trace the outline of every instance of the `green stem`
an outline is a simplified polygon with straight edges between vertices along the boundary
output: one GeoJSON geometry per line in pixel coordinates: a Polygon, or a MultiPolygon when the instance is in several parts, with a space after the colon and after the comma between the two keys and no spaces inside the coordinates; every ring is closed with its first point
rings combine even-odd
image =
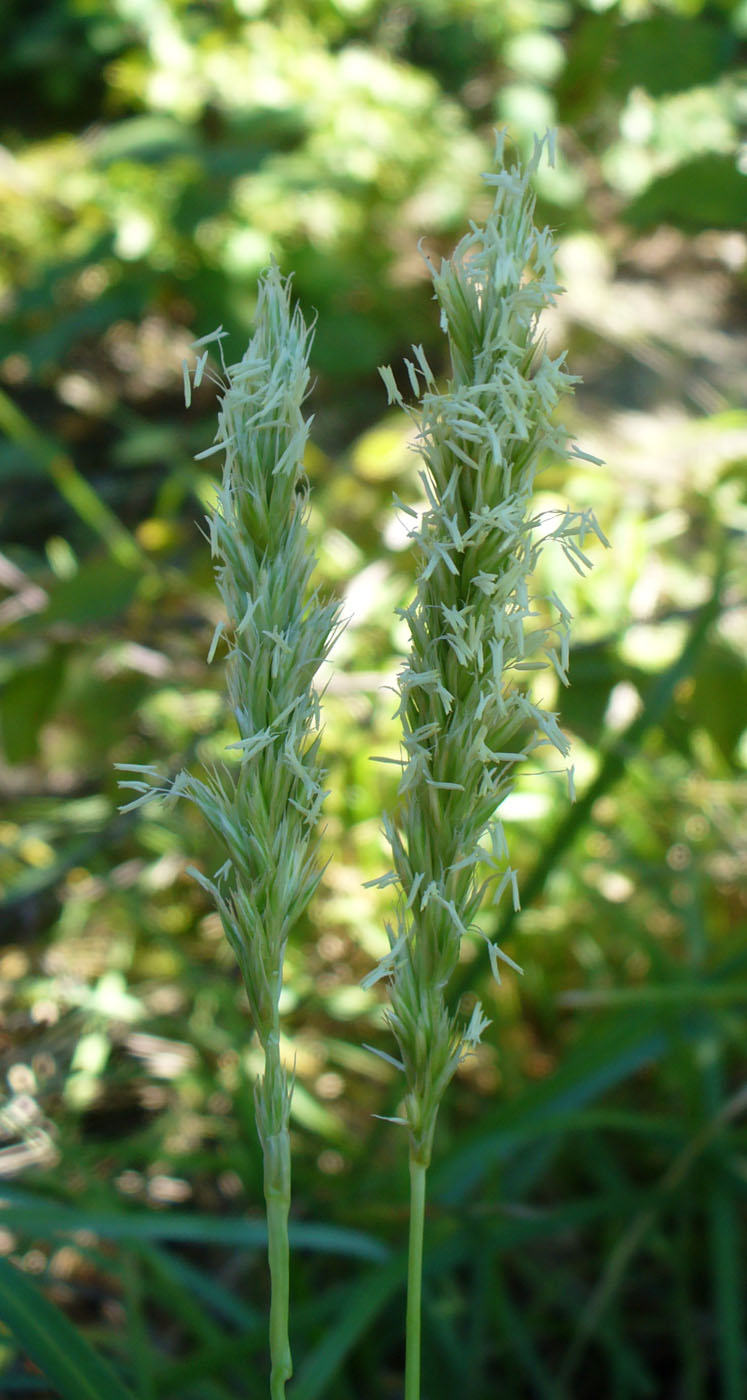
{"type": "Polygon", "coordinates": [[[264,1185],[268,1233],[268,1251],[271,1289],[269,1334],[271,1367],[270,1390],[271,1400],[284,1400],[286,1383],[292,1375],[292,1362],[288,1332],[289,1310],[289,1258],[288,1223],[291,1195],[291,1158],[288,1122],[289,1092],[286,1073],[281,1061],[276,1004],[272,1027],[264,1043],[265,1071],[256,1088],[257,1126],[263,1149],[264,1185]]]}
{"type": "Polygon", "coordinates": [[[264,1146],[264,1190],[266,1205],[268,1233],[268,1249],[271,1289],[270,1316],[271,1400],[284,1400],[286,1382],[292,1377],[292,1362],[288,1331],[289,1303],[289,1261],[288,1222],[290,1203],[290,1144],[288,1131],[284,1129],[266,1139],[264,1146]]]}
{"type": "Polygon", "coordinates": [[[420,1400],[421,1327],[423,1246],[427,1164],[410,1155],[410,1207],[406,1331],[406,1359],[405,1400],[420,1400]]]}

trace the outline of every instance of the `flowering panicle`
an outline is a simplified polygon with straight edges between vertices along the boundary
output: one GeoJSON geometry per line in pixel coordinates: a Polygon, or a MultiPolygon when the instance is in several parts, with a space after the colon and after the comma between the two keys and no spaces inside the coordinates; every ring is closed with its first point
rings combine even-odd
{"type": "MultiPolygon", "coordinates": [[[[309,332],[298,309],[291,308],[289,284],[273,266],[260,283],[255,333],[241,361],[224,369],[217,442],[199,456],[224,454],[222,482],[207,531],[226,619],[215,629],[209,660],[222,642],[227,650],[226,678],[229,707],[238,729],[232,760],[212,767],[200,777],[185,771],[164,786],[153,768],[142,767],[127,785],[137,793],[131,808],[155,796],[193,801],[226,848],[227,860],[213,877],[190,871],[213,899],[240,967],[255,1027],[265,1053],[265,1072],[256,1089],[257,1124],[265,1155],[265,1191],[286,1214],[290,1192],[288,1121],[291,1086],[279,1054],[279,1005],[286,938],[315,891],[321,873],[314,830],[325,794],[319,758],[319,703],[312,681],[339,628],[337,605],[321,601],[309,585],[315,562],[307,534],[308,487],[302,464],[309,425],[301,410],[308,386],[309,332]]],[[[278,1323],[273,1365],[273,1395],[283,1395],[283,1382],[290,1374],[290,1357],[278,1323]]],[[[193,380],[197,385],[205,372],[206,352],[199,357],[193,380]]],[[[220,331],[196,344],[200,347],[223,337],[220,331]]],[[[192,392],[185,370],[186,401],[192,392]]]]}
{"type": "MultiPolygon", "coordinates": [[[[548,667],[567,685],[569,613],[554,595],[548,600],[558,617],[551,627],[532,625],[537,614],[528,584],[545,539],[555,539],[578,570],[590,565],[582,547],[587,534],[602,536],[590,512],[565,513],[560,520],[531,513],[534,481],[546,452],[569,455],[567,431],[551,417],[559,400],[576,381],[563,368],[564,355],[551,359],[537,333],[537,317],[558,293],[550,231],[535,227],[530,179],[550,138],[538,142],[526,168],[503,164],[503,139],[498,137],[497,170],[484,177],[496,194],[485,227],[474,226],[439,270],[428,263],[451,353],[452,378],[440,393],[421,347],[405,362],[416,403],[406,405],[389,368],[381,370],[390,401],[404,408],[416,424],[427,508],[410,533],[420,562],[415,598],[402,613],[410,631],[410,652],[399,677],[399,714],[403,730],[403,770],[395,818],[384,821],[399,892],[397,926],[389,931],[390,949],[368,982],[385,975],[390,984],[389,1022],[397,1040],[407,1083],[404,1114],[415,1158],[427,1165],[439,1101],[457,1066],[488,1024],[479,1005],[465,1028],[449,1009],[445,989],[458,958],[461,938],[470,930],[488,885],[496,900],[508,889],[518,908],[518,891],[497,809],[513,786],[516,768],[539,745],[550,744],[565,758],[569,747],[554,714],[528,696],[521,674],[548,667]]],[[[499,960],[517,967],[498,946],[489,944],[493,972],[499,976],[499,960]]]]}
{"type": "MultiPolygon", "coordinates": [[[[312,680],[330,647],[337,625],[337,606],[308,591],[316,560],[308,545],[307,484],[302,465],[309,424],[301,412],[308,385],[308,332],[299,309],[291,310],[289,286],[274,266],[260,283],[256,330],[241,361],[226,368],[215,446],[206,452],[222,451],[225,465],[216,505],[208,519],[210,546],[226,618],[218,624],[210,650],[211,660],[222,639],[227,649],[226,680],[229,707],[239,735],[228,747],[237,757],[198,776],[183,770],[167,787],[159,784],[156,769],[142,768],[143,777],[124,784],[140,792],[129,807],[158,796],[193,800],[225,847],[228,859],[213,879],[191,871],[214,899],[243,975],[255,1025],[262,1043],[276,1026],[284,949],[289,931],[310,899],[320,877],[313,832],[324,796],[319,761],[319,704],[312,680]]],[[[203,377],[201,356],[194,379],[203,377]]]]}

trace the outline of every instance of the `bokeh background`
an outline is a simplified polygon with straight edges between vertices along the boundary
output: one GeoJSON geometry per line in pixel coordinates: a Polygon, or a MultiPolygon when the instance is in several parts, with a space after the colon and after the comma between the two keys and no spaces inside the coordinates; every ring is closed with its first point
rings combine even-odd
{"type": "MultiPolygon", "coordinates": [[[[745,0],[412,0],[6,0],[0,20],[0,625],[1,1248],[110,1357],[138,1400],[224,1400],[265,1394],[267,1288],[251,1084],[257,1068],[235,964],[187,864],[222,864],[195,814],[152,807],[120,817],[114,762],[156,763],[166,772],[220,751],[228,738],[218,665],[204,660],[219,610],[200,522],[215,487],[213,463],[193,459],[214,437],[215,390],[206,382],[185,412],[181,364],[192,340],[223,324],[238,359],[251,327],[257,275],[275,256],[317,326],[313,355],[312,523],[323,577],[351,619],[326,676],[327,869],[315,904],[288,951],[284,1019],[294,1063],[294,1400],[401,1396],[407,1156],[403,1133],[372,1115],[397,1112],[397,1074],[363,1046],[389,1048],[379,998],[359,983],[384,948],[387,893],[363,888],[387,867],[379,813],[393,798],[390,769],[369,759],[397,752],[391,689],[405,639],[395,609],[410,597],[414,568],[392,496],[417,506],[421,490],[403,416],[387,412],[377,369],[421,341],[435,366],[448,368],[418,240],[437,258],[488,205],[481,181],[499,124],[526,153],[533,131],[558,126],[558,164],[537,177],[539,217],[556,228],[564,297],[546,330],[584,381],[565,414],[575,439],[605,464],[547,462],[541,504],[594,508],[610,543],[585,581],[548,553],[536,588],[558,591],[576,616],[570,690],[555,698],[573,746],[578,802],[571,808],[563,776],[526,774],[504,812],[524,910],[484,915],[526,972],[495,987],[478,948],[466,948],[458,980],[465,1010],[479,992],[493,1025],[454,1083],[441,1114],[428,1217],[423,1393],[427,1400],[545,1397],[740,1399],[746,1370],[742,1286],[747,948],[743,886],[747,688],[744,565],[746,167],[739,157],[745,0]]],[[[0,1394],[55,1396],[18,1340],[0,1330],[0,1394]]]]}

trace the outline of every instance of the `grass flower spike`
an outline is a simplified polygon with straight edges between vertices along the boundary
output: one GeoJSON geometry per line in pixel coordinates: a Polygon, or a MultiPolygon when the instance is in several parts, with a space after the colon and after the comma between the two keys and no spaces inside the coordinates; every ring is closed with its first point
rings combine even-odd
{"type": "MultiPolygon", "coordinates": [[[[538,317],[557,295],[551,231],[535,227],[530,179],[550,138],[537,142],[527,167],[505,165],[499,136],[496,171],[484,177],[496,194],[485,227],[474,226],[439,270],[429,265],[451,356],[452,378],[441,392],[420,347],[406,364],[416,403],[405,404],[390,369],[381,370],[390,400],[404,407],[416,425],[427,508],[411,534],[419,561],[416,595],[403,614],[410,631],[410,652],[398,680],[404,757],[396,814],[385,822],[394,871],[381,880],[398,885],[398,923],[389,932],[390,950],[368,981],[387,978],[391,1002],[387,1018],[397,1041],[406,1082],[403,1117],[410,1139],[411,1203],[406,1400],[419,1397],[420,1289],[425,1181],[439,1105],[456,1068],[489,1024],[478,1004],[466,1026],[449,1005],[447,988],[461,945],[490,886],[495,900],[508,891],[518,906],[518,890],[497,809],[512,788],[517,766],[539,745],[551,744],[564,759],[569,748],[554,715],[528,694],[525,673],[549,666],[567,685],[569,616],[559,598],[547,600],[557,619],[548,626],[538,625],[529,582],[545,539],[555,539],[579,571],[588,567],[583,538],[599,529],[587,511],[546,519],[532,511],[534,480],[546,453],[570,455],[567,432],[551,415],[574,381],[546,351],[536,329],[538,317]]],[[[517,965],[491,942],[490,956],[497,977],[500,962],[517,965]]]]}
{"type": "MultiPolygon", "coordinates": [[[[159,785],[155,770],[141,770],[128,785],[138,793],[131,807],[158,795],[172,801],[182,796],[195,803],[225,847],[227,860],[212,878],[190,871],[213,898],[241,970],[255,1028],[264,1052],[264,1073],[256,1087],[256,1120],[263,1151],[272,1294],[270,1323],[272,1400],[281,1400],[292,1371],[288,1334],[288,1216],[290,1200],[289,1109],[292,1085],[279,1053],[279,1002],[287,937],[315,891],[320,875],[314,831],[324,796],[319,758],[319,704],[313,681],[338,628],[337,606],[321,602],[309,586],[315,563],[307,535],[307,485],[302,463],[309,426],[301,410],[308,386],[309,333],[299,310],[291,307],[289,284],[274,266],[260,283],[255,333],[241,362],[225,368],[216,444],[199,456],[222,452],[225,465],[216,507],[209,518],[209,538],[226,619],[216,629],[209,660],[223,638],[227,648],[227,700],[238,729],[232,759],[197,776],[182,771],[169,786],[159,785]]],[[[203,378],[206,351],[194,371],[195,385],[203,378]]],[[[186,402],[192,387],[185,369],[186,402]]],[[[197,346],[223,337],[220,331],[197,346]]]]}

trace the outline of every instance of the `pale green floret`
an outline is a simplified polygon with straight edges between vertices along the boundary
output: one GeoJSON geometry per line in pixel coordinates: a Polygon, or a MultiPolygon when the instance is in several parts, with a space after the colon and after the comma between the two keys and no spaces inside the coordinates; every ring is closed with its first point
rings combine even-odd
{"type": "MultiPolygon", "coordinates": [[[[530,514],[535,478],[547,453],[570,455],[567,430],[553,419],[554,408],[575,382],[563,367],[564,356],[550,358],[537,334],[537,318],[558,294],[550,231],[535,228],[530,180],[546,144],[538,141],[527,169],[503,167],[502,139],[498,139],[497,170],[484,178],[495,190],[494,207],[483,228],[474,227],[439,270],[429,265],[450,352],[453,377],[441,393],[419,346],[406,370],[418,402],[406,404],[389,368],[381,370],[390,401],[403,407],[416,424],[427,508],[410,535],[419,558],[416,596],[402,614],[411,634],[410,652],[399,678],[404,760],[396,817],[385,822],[399,894],[397,925],[389,932],[390,950],[368,982],[386,977],[390,984],[389,1023],[397,1039],[406,1079],[405,1114],[415,1160],[428,1164],[439,1101],[459,1062],[487,1024],[478,1005],[466,1030],[448,1008],[445,990],[459,956],[460,940],[470,929],[489,886],[497,899],[508,888],[518,908],[518,880],[510,865],[497,809],[513,787],[516,766],[541,744],[550,744],[565,758],[569,747],[555,716],[521,689],[521,673],[549,667],[567,685],[569,612],[552,596],[559,618],[552,628],[530,628],[536,615],[528,585],[544,542],[542,517],[530,514]]],[[[581,546],[587,533],[602,537],[590,512],[566,513],[549,531],[577,569],[589,566],[581,546]]],[[[497,978],[499,959],[520,970],[502,951],[491,944],[491,962],[497,978]]]]}

